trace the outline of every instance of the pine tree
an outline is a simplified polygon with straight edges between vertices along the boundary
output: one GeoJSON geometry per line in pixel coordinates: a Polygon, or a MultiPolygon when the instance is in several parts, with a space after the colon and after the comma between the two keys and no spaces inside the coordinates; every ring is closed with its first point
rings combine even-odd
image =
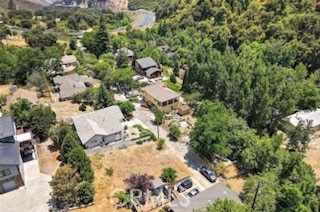
{"type": "Polygon", "coordinates": [[[91,166],[91,162],[82,148],[80,146],[75,148],[70,152],[70,153],[68,157],[68,165],[69,163],[71,167],[76,169],[80,176],[82,180],[84,180],[88,182],[93,182],[94,174],[91,166]]]}
{"type": "Polygon", "coordinates": [[[70,134],[67,134],[61,146],[61,158],[64,163],[68,162],[68,159],[70,154],[72,150],[80,146],[79,142],[70,134]]]}
{"type": "Polygon", "coordinates": [[[94,37],[95,37],[94,42],[94,51],[93,53],[98,57],[107,51],[111,49],[111,47],[109,39],[109,35],[104,24],[100,24],[100,26],[94,37]]]}
{"type": "Polygon", "coordinates": [[[101,85],[99,88],[99,89],[98,93],[96,97],[96,101],[94,107],[97,111],[97,109],[102,109],[106,107],[108,107],[112,105],[114,100],[113,97],[112,93],[107,90],[104,85],[101,85]]]}

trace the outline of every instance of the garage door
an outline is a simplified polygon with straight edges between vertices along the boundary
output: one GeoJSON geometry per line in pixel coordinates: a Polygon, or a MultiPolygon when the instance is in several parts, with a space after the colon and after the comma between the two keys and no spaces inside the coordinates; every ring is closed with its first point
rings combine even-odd
{"type": "Polygon", "coordinates": [[[8,192],[13,190],[17,188],[16,182],[13,180],[12,181],[8,181],[8,182],[2,184],[3,188],[4,188],[5,192],[8,192]]]}

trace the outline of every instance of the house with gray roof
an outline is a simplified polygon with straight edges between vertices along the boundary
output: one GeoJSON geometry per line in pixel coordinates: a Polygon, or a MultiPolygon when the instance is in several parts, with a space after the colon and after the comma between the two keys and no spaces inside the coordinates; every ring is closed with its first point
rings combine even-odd
{"type": "Polygon", "coordinates": [[[84,75],[75,74],[71,74],[69,75],[61,76],[57,76],[53,78],[53,81],[55,85],[55,89],[59,92],[59,99],[61,100],[65,100],[69,99],[75,94],[84,92],[87,88],[92,86],[93,80],[92,78],[84,75]]]}
{"type": "Polygon", "coordinates": [[[21,170],[22,170],[21,166],[22,162],[20,154],[19,142],[16,139],[16,129],[15,124],[11,115],[0,117],[0,194],[3,193],[8,192],[17,188],[24,185],[24,183],[21,170]]]}
{"type": "Polygon", "coordinates": [[[73,123],[79,138],[82,144],[87,148],[91,148],[95,147],[99,145],[106,145],[110,143],[123,140],[123,135],[124,127],[121,125],[124,120],[124,116],[120,110],[119,106],[111,106],[106,108],[91,112],[83,115],[77,116],[72,118],[73,123]]]}
{"type": "Polygon", "coordinates": [[[150,57],[145,57],[147,58],[143,58],[135,60],[133,64],[134,68],[138,73],[148,77],[149,78],[153,78],[160,77],[161,75],[161,69],[159,69],[157,63],[150,57]]]}
{"type": "Polygon", "coordinates": [[[175,212],[192,212],[196,210],[206,209],[205,208],[209,205],[214,205],[217,199],[222,199],[227,198],[233,200],[237,202],[241,202],[241,201],[237,194],[232,190],[228,187],[218,182],[209,188],[190,198],[186,196],[182,196],[176,199],[169,204],[170,209],[175,212]]]}

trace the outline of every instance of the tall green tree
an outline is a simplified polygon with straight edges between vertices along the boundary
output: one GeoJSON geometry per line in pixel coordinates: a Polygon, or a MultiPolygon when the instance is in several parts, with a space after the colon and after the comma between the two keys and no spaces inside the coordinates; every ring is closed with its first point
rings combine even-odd
{"type": "Polygon", "coordinates": [[[288,146],[288,149],[304,153],[306,151],[311,140],[311,135],[313,134],[312,125],[312,121],[305,121],[299,120],[298,124],[297,125],[292,131],[288,133],[289,139],[287,146],[288,146]]]}
{"type": "Polygon", "coordinates": [[[92,184],[93,183],[85,182],[87,181],[83,181],[79,183],[76,188],[77,192],[78,200],[80,205],[92,203],[94,199],[95,190],[92,184]]]}
{"type": "Polygon", "coordinates": [[[61,156],[61,160],[65,163],[69,162],[68,161],[69,156],[72,150],[78,147],[80,147],[80,144],[78,140],[71,134],[66,134],[66,135],[62,143],[61,148],[60,154],[61,156]]]}
{"type": "Polygon", "coordinates": [[[56,120],[56,116],[55,112],[52,111],[50,107],[41,105],[37,105],[32,108],[29,115],[30,119],[28,125],[33,133],[34,134],[39,137],[40,140],[43,141],[49,137],[49,132],[50,128],[54,123],[56,120]]]}
{"type": "Polygon", "coordinates": [[[31,104],[27,99],[22,99],[17,102],[10,105],[10,110],[16,125],[25,127],[28,126],[30,120],[31,104]]]}
{"type": "Polygon", "coordinates": [[[109,91],[108,91],[104,85],[100,85],[99,90],[97,94],[95,103],[94,107],[96,110],[105,108],[113,105],[114,99],[113,94],[109,91]]]}
{"type": "Polygon", "coordinates": [[[79,189],[76,188],[79,187],[79,183],[81,182],[81,179],[79,175],[76,170],[72,168],[68,165],[64,165],[58,169],[52,178],[50,185],[52,189],[51,197],[55,200],[56,200],[58,208],[63,208],[67,206],[72,206],[76,205],[79,189]]]}
{"type": "Polygon", "coordinates": [[[93,170],[91,166],[91,162],[82,148],[80,146],[75,148],[68,154],[68,165],[69,163],[71,167],[76,169],[78,172],[82,180],[89,182],[93,182],[94,176],[93,170]]]}
{"type": "Polygon", "coordinates": [[[250,211],[249,204],[239,203],[233,200],[225,198],[226,199],[218,199],[214,204],[207,207],[206,211],[209,212],[245,212],[250,211]]]}
{"type": "Polygon", "coordinates": [[[77,138],[77,134],[68,123],[64,122],[60,122],[51,133],[51,138],[55,145],[59,148],[61,148],[63,142],[66,136],[69,135],[76,139],[77,138]]]}

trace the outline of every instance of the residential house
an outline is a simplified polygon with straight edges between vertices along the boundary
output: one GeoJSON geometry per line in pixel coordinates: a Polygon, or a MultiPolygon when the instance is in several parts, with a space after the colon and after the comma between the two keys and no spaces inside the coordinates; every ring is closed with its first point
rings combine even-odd
{"type": "Polygon", "coordinates": [[[6,104],[3,108],[3,109],[8,110],[10,109],[10,105],[17,102],[21,99],[27,99],[32,105],[38,104],[39,100],[36,92],[27,90],[25,89],[17,88],[16,84],[15,86],[14,84],[10,89],[11,94],[7,96],[7,99],[6,104]]]}
{"type": "Polygon", "coordinates": [[[78,62],[77,58],[73,55],[64,55],[61,59],[61,65],[64,72],[70,72],[74,71],[77,67],[78,66],[78,62]]]}
{"type": "Polygon", "coordinates": [[[123,52],[128,58],[129,56],[129,58],[134,56],[134,52],[131,50],[125,47],[121,47],[123,48],[117,49],[117,51],[115,55],[117,57],[119,53],[119,52],[123,52]]]}
{"type": "Polygon", "coordinates": [[[142,92],[141,95],[146,103],[154,107],[156,107],[166,113],[168,113],[172,111],[172,110],[176,110],[179,106],[179,101],[181,94],[177,93],[166,87],[161,83],[156,83],[142,88],[142,92]]]}
{"type": "Polygon", "coordinates": [[[214,185],[207,189],[194,196],[191,198],[185,197],[187,196],[182,196],[176,199],[169,204],[171,211],[176,212],[191,212],[204,209],[209,205],[213,205],[217,199],[222,199],[227,198],[235,201],[240,203],[241,201],[237,194],[232,190],[228,187],[224,185],[221,183],[215,183],[214,185]]]}
{"type": "Polygon", "coordinates": [[[75,117],[72,118],[74,126],[77,132],[79,138],[82,144],[87,148],[91,148],[95,147],[99,145],[106,145],[112,142],[119,141],[123,140],[123,134],[124,128],[121,123],[124,121],[124,116],[120,110],[119,106],[111,106],[106,108],[75,117]]]}
{"type": "Polygon", "coordinates": [[[316,109],[318,110],[310,111],[309,110],[303,111],[299,111],[296,113],[289,116],[284,119],[285,123],[285,128],[289,130],[292,129],[298,125],[299,121],[299,120],[306,121],[312,121],[312,127],[314,131],[320,130],[320,108],[316,109]]]}
{"type": "Polygon", "coordinates": [[[168,58],[172,58],[174,54],[174,52],[172,52],[170,46],[166,45],[162,45],[164,46],[158,46],[157,49],[161,52],[165,52],[168,58]]]}
{"type": "Polygon", "coordinates": [[[159,69],[157,63],[150,57],[146,57],[148,58],[143,58],[135,60],[133,64],[134,68],[138,73],[143,75],[149,78],[153,78],[160,77],[161,75],[161,69],[159,69]]]}
{"type": "Polygon", "coordinates": [[[92,78],[84,75],[72,74],[71,75],[59,76],[54,77],[53,80],[56,89],[59,93],[59,99],[62,100],[70,99],[74,94],[84,92],[87,88],[92,86],[93,80],[92,78]]]}
{"type": "Polygon", "coordinates": [[[22,170],[21,166],[22,162],[20,155],[19,143],[16,139],[16,128],[13,119],[11,115],[0,117],[0,194],[13,190],[19,187],[24,185],[22,170]]]}

